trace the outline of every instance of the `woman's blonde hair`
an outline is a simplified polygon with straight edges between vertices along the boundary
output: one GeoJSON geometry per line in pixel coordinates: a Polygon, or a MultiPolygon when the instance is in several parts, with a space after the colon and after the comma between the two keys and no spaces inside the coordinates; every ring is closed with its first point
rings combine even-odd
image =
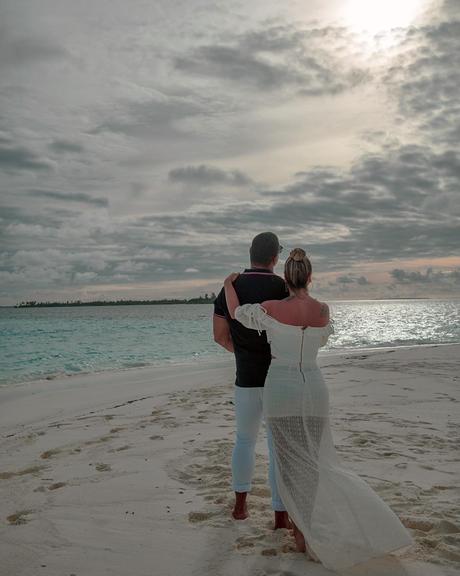
{"type": "Polygon", "coordinates": [[[291,289],[295,290],[305,288],[312,272],[312,265],[304,250],[300,248],[294,248],[290,253],[285,263],[284,272],[286,282],[291,289]]]}

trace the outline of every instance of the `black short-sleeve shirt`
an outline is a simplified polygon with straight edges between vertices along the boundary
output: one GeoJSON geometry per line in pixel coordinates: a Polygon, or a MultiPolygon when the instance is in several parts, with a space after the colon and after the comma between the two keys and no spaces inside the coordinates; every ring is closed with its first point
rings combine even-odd
{"type": "MultiPolygon", "coordinates": [[[[243,387],[260,387],[264,386],[266,376],[271,360],[271,354],[265,331],[260,335],[256,330],[248,329],[236,320],[231,318],[228,312],[224,289],[222,288],[214,303],[214,313],[228,321],[234,347],[236,364],[236,385],[243,387]]],[[[253,303],[261,303],[267,300],[280,300],[288,297],[288,292],[284,280],[268,269],[258,268],[250,268],[241,273],[234,283],[240,304],[253,303]]]]}

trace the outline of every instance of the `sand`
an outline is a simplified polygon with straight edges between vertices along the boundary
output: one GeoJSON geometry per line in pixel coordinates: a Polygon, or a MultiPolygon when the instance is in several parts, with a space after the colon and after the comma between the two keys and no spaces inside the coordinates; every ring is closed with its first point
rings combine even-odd
{"type": "MultiPolygon", "coordinates": [[[[262,430],[257,447],[257,462],[248,520],[237,522],[230,518],[232,499],[229,465],[234,433],[233,406],[233,361],[229,359],[113,372],[41,381],[0,389],[0,572],[1,576],[60,575],[93,576],[109,575],[152,576],[300,575],[323,576],[334,574],[295,552],[292,534],[286,530],[273,531],[267,476],[267,451],[262,430]]],[[[365,478],[401,518],[414,536],[415,545],[399,554],[380,559],[346,572],[358,576],[439,576],[460,573],[459,430],[459,407],[460,345],[388,349],[321,355],[320,362],[331,396],[331,419],[336,446],[345,464],[365,478]]]]}

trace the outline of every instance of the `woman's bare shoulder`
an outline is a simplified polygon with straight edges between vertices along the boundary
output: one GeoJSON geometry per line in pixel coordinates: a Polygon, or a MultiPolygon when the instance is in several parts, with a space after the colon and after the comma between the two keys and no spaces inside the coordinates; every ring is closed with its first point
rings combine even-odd
{"type": "Polygon", "coordinates": [[[261,305],[267,312],[269,314],[283,307],[286,303],[287,299],[282,299],[284,300],[270,300],[264,301],[261,305]]]}
{"type": "Polygon", "coordinates": [[[309,297],[310,302],[316,306],[316,307],[321,308],[328,309],[328,304],[310,296],[309,297]]]}
{"type": "Polygon", "coordinates": [[[312,306],[312,315],[316,322],[321,326],[326,325],[329,321],[329,308],[327,304],[311,297],[310,301],[312,306]]]}
{"type": "Polygon", "coordinates": [[[276,308],[276,303],[280,301],[274,300],[268,300],[266,301],[265,301],[260,304],[263,309],[270,315],[273,315],[271,314],[276,308]]]}
{"type": "Polygon", "coordinates": [[[330,317],[330,313],[328,304],[324,302],[319,302],[318,300],[319,308],[319,316],[322,322],[325,326],[329,321],[330,317]]]}

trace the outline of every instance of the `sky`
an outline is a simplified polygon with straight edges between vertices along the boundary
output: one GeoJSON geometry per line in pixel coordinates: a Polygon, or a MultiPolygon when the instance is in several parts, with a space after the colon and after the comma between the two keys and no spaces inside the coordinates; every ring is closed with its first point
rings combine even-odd
{"type": "Polygon", "coordinates": [[[250,0],[129,0],[40,0],[0,0],[0,306],[27,300],[75,300],[191,297],[219,290],[225,275],[249,266],[248,249],[253,236],[269,229],[277,234],[284,249],[275,272],[283,274],[283,260],[293,247],[304,247],[313,262],[312,294],[321,299],[417,297],[460,297],[460,3],[456,0],[250,0]]]}

